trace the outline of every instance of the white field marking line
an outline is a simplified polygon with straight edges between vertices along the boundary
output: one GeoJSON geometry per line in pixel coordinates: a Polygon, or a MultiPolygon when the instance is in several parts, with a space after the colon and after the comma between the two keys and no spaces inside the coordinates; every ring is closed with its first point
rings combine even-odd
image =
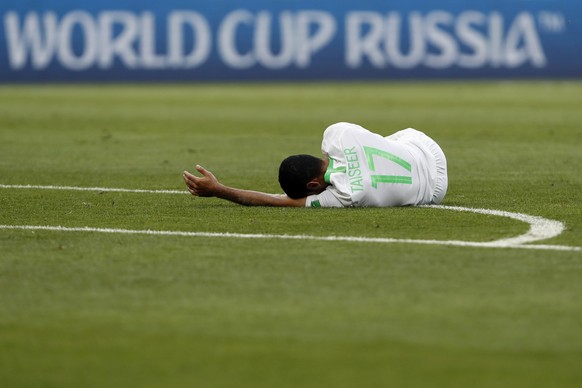
{"type": "MultiPolygon", "coordinates": [[[[401,243],[494,248],[514,248],[547,250],[582,251],[582,247],[577,247],[554,245],[528,245],[530,243],[555,237],[562,233],[565,227],[562,222],[525,214],[498,210],[470,208],[455,206],[429,205],[423,207],[446,210],[461,211],[511,218],[531,225],[527,233],[519,236],[487,242],[478,242],[451,240],[428,240],[377,238],[345,236],[283,235],[197,232],[150,230],[140,230],[82,227],[45,226],[23,225],[0,225],[0,229],[41,230],[56,231],[108,233],[154,235],[174,236],[240,238],[245,239],[280,239],[324,241],[338,241],[376,243],[401,243]]],[[[0,188],[15,189],[38,189],[113,192],[170,194],[190,194],[186,191],[170,190],[155,190],[89,187],[59,186],[18,185],[6,185],[0,184],[0,188]]]]}
{"type": "Polygon", "coordinates": [[[140,230],[105,228],[81,227],[45,226],[23,225],[0,225],[0,229],[40,231],[75,232],[109,233],[114,234],[148,235],[169,236],[196,237],[206,237],[211,238],[215,237],[247,239],[271,239],[294,240],[327,241],[357,242],[370,243],[397,243],[452,246],[471,247],[494,248],[513,248],[547,250],[574,251],[581,251],[582,248],[556,245],[521,245],[517,244],[513,245],[499,245],[494,242],[478,242],[447,240],[426,240],[404,239],[379,238],[344,236],[329,236],[295,235],[259,234],[223,233],[201,232],[173,231],[155,230],[140,230]]]}
{"type": "Polygon", "coordinates": [[[29,189],[52,190],[86,191],[109,192],[141,193],[166,194],[190,194],[187,190],[157,190],[135,189],[115,188],[93,187],[58,186],[27,185],[10,185],[0,184],[0,188],[7,189],[29,189]]]}
{"type": "Polygon", "coordinates": [[[468,208],[464,207],[452,206],[431,205],[427,207],[446,210],[461,211],[466,211],[481,214],[498,216],[510,218],[530,224],[530,229],[525,234],[515,237],[501,239],[490,242],[490,244],[511,246],[514,245],[520,245],[542,240],[550,239],[559,235],[564,231],[565,225],[559,221],[547,219],[539,216],[535,216],[519,213],[504,211],[488,209],[468,208]]]}

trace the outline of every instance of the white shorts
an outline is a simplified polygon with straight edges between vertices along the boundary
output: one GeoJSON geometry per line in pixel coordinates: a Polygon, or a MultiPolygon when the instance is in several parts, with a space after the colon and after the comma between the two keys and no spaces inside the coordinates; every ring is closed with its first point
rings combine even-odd
{"type": "Polygon", "coordinates": [[[412,140],[412,142],[418,141],[427,148],[429,152],[433,155],[436,168],[436,176],[434,189],[431,204],[440,204],[445,197],[448,187],[448,181],[447,162],[444,153],[439,145],[431,138],[422,132],[412,128],[408,128],[397,132],[394,134],[387,137],[392,140],[412,140]]]}

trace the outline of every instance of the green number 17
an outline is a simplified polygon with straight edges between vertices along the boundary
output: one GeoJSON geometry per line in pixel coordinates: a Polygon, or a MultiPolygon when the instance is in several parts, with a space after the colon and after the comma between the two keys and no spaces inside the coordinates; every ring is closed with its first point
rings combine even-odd
{"type": "MultiPolygon", "coordinates": [[[[370,171],[375,171],[374,156],[378,156],[389,160],[399,165],[411,173],[412,169],[411,164],[395,155],[382,150],[370,147],[364,146],[365,155],[370,171]]],[[[389,183],[412,184],[412,177],[408,176],[384,175],[371,175],[371,181],[372,187],[377,188],[378,183],[389,183]]]]}

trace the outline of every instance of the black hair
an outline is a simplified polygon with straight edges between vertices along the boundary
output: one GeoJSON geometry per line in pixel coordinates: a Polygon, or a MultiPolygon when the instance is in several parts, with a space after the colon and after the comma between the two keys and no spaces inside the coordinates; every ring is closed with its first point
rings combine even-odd
{"type": "Polygon", "coordinates": [[[322,166],[322,160],[310,155],[301,154],[290,156],[283,160],[279,169],[279,182],[281,187],[288,197],[295,199],[303,198],[307,196],[309,192],[307,185],[310,181],[317,177],[321,174],[322,166]]]}

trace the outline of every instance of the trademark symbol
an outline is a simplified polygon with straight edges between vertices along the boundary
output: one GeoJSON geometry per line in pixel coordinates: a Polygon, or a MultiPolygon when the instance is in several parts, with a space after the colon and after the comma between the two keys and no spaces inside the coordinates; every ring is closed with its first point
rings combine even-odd
{"type": "Polygon", "coordinates": [[[546,32],[551,33],[559,33],[565,30],[566,26],[566,22],[564,16],[560,13],[548,11],[540,11],[537,16],[539,27],[546,32]]]}

